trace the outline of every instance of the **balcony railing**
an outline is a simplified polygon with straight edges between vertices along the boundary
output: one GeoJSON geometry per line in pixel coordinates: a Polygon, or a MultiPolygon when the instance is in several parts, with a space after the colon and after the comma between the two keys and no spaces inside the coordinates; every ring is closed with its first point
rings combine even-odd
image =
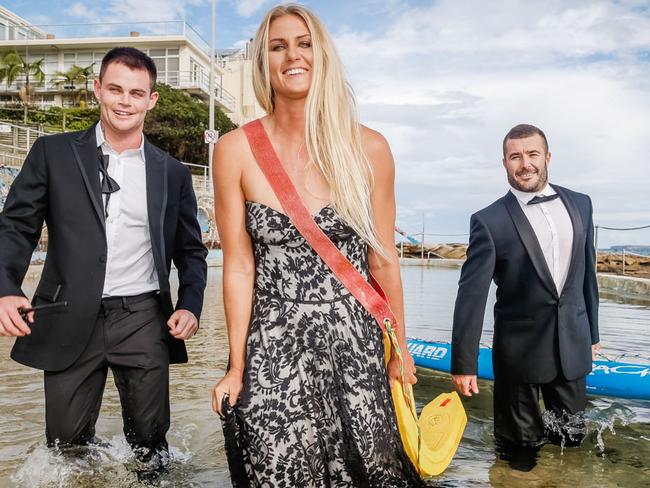
{"type": "MultiPolygon", "coordinates": [[[[209,96],[209,77],[204,71],[166,71],[158,73],[158,81],[169,85],[174,88],[192,91],[206,100],[209,96]]],[[[54,75],[46,75],[44,82],[35,84],[32,77],[30,84],[36,94],[48,93],[52,94],[75,95],[81,90],[86,88],[86,84],[82,82],[69,83],[54,75]]],[[[236,110],[236,98],[217,83],[215,87],[215,99],[221,108],[231,113],[236,110]]],[[[6,82],[0,84],[0,94],[17,94],[20,88],[25,85],[26,80],[24,76],[20,76],[8,86],[6,82]]],[[[93,83],[91,79],[87,85],[89,93],[93,91],[93,83]]]]}
{"type": "MultiPolygon", "coordinates": [[[[114,37],[161,36],[185,36],[194,44],[209,55],[210,45],[194,28],[185,22],[180,21],[150,22],[131,22],[127,23],[115,22],[64,24],[50,24],[34,25],[54,39],[74,39],[114,37]]],[[[43,36],[30,31],[28,39],[39,39],[43,36]]]]}
{"type": "MultiPolygon", "coordinates": [[[[208,97],[210,92],[209,87],[209,75],[203,71],[195,71],[193,72],[167,72],[166,76],[162,78],[159,77],[159,81],[166,83],[173,87],[187,90],[198,89],[208,97]]],[[[236,101],[235,97],[216,82],[215,85],[215,99],[218,104],[228,112],[235,112],[236,108],[236,101]]]]}

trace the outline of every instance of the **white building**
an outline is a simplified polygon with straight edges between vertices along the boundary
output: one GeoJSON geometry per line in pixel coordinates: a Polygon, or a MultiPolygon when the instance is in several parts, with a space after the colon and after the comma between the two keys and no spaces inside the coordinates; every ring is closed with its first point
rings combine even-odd
{"type": "Polygon", "coordinates": [[[29,38],[45,38],[47,34],[40,29],[31,25],[29,22],[3,7],[0,5],[0,41],[12,40],[17,41],[23,40],[29,38]]]}
{"type": "MultiPolygon", "coordinates": [[[[112,47],[125,46],[138,48],[148,54],[155,62],[158,70],[158,81],[183,90],[207,102],[209,98],[209,44],[189,25],[183,21],[163,22],[118,23],[35,26],[0,6],[0,53],[15,49],[28,63],[44,59],[43,67],[46,77],[45,82],[34,87],[31,104],[44,109],[50,106],[73,106],[79,100],[79,90],[85,88],[92,91],[92,82],[68,84],[57,73],[66,72],[74,65],[85,67],[92,65],[95,75],[99,73],[102,58],[112,47]]],[[[245,49],[235,52],[229,51],[226,56],[218,56],[215,65],[215,103],[238,125],[264,114],[255,102],[250,77],[250,62],[245,49]]],[[[19,89],[25,84],[25,77],[21,76],[8,86],[6,80],[0,83],[0,103],[20,102],[19,89]]]]}

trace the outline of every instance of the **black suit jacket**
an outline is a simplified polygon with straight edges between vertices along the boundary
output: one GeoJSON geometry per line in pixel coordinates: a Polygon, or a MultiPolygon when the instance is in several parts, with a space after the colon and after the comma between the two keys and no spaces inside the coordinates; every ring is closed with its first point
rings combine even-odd
{"type": "Polygon", "coordinates": [[[452,341],[452,374],[476,374],[478,350],[489,286],[493,279],[498,289],[494,313],[493,365],[496,375],[510,375],[522,382],[539,384],[553,381],[560,372],[569,380],[580,378],[591,371],[591,345],[599,342],[598,323],[598,295],[593,238],[592,206],[589,196],[553,185],[567,210],[573,226],[573,244],[568,275],[562,291],[558,293],[533,229],[515,197],[511,192],[472,216],[467,259],[462,268],[454,314],[452,341]]]}
{"type": "MultiPolygon", "coordinates": [[[[0,215],[0,296],[23,295],[21,286],[44,223],[48,229],[48,251],[41,278],[34,295],[33,304],[68,300],[68,308],[50,312],[37,312],[30,336],[18,338],[11,353],[13,359],[28,366],[51,371],[63,370],[75,362],[87,344],[100,307],[106,269],[107,249],[95,130],[95,126],[85,131],[46,136],[36,140],[11,188],[3,211],[0,215]]],[[[200,318],[207,272],[206,255],[197,218],[197,206],[189,170],[176,159],[145,141],[145,156],[148,218],[154,260],[158,276],[161,302],[166,317],[173,313],[169,276],[172,260],[178,269],[179,287],[176,309],[187,309],[200,318]]],[[[169,336],[170,362],[187,362],[187,356],[184,342],[169,336]]]]}

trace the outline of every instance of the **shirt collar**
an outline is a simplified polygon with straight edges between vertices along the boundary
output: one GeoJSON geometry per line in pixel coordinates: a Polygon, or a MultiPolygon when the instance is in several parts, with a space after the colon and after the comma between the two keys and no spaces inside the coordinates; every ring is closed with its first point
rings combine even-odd
{"type": "MultiPolygon", "coordinates": [[[[96,125],[95,133],[96,135],[97,147],[100,147],[104,145],[109,149],[113,150],[110,145],[106,139],[105,139],[102,127],[101,120],[96,125]]],[[[141,144],[139,148],[140,153],[143,163],[145,160],[145,153],[144,146],[145,138],[143,134],[142,136],[141,144]]]]}
{"type": "Polygon", "coordinates": [[[520,190],[516,189],[511,186],[510,190],[516,198],[524,204],[526,204],[536,196],[548,196],[556,194],[556,192],[548,182],[544,189],[538,192],[524,192],[520,190]]]}

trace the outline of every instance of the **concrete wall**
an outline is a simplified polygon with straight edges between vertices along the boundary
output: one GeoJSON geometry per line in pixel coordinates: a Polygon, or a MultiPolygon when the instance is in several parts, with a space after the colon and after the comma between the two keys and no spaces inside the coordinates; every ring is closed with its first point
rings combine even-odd
{"type": "Polygon", "coordinates": [[[615,275],[599,273],[598,278],[599,287],[600,291],[610,293],[627,298],[638,298],[650,300],[650,279],[615,275]]]}

